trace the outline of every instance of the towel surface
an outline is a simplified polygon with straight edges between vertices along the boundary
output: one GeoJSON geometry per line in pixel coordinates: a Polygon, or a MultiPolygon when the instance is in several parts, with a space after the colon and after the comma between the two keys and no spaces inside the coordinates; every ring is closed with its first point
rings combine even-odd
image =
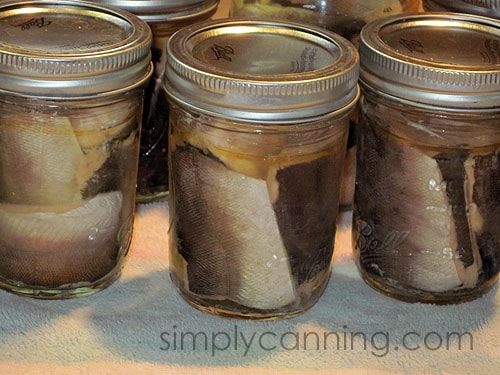
{"type": "Polygon", "coordinates": [[[374,291],[361,280],[352,258],[350,231],[351,211],[340,215],[330,282],[320,301],[310,310],[295,318],[278,321],[258,322],[224,319],[200,312],[187,304],[178,294],[170,279],[168,271],[168,206],[165,202],[138,206],[133,241],[121,277],[107,289],[89,297],[60,301],[35,300],[0,291],[0,374],[40,373],[53,374],[295,374],[414,374],[497,374],[500,367],[500,294],[497,286],[481,299],[454,306],[439,306],[399,302],[374,291]]]}

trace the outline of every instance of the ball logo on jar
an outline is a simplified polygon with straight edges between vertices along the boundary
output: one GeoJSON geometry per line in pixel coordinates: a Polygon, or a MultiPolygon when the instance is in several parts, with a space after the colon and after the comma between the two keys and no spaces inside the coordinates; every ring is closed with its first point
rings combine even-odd
{"type": "Polygon", "coordinates": [[[357,248],[362,252],[370,252],[374,250],[385,250],[387,255],[392,254],[397,254],[401,244],[405,241],[409,234],[409,231],[402,231],[402,232],[394,230],[389,231],[382,241],[380,240],[376,234],[375,225],[371,225],[367,222],[361,219],[356,219],[357,234],[355,242],[357,248]]]}

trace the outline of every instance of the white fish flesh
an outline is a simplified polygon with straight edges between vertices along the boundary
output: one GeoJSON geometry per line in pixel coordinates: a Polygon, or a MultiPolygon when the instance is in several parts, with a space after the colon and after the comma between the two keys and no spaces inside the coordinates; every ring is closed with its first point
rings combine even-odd
{"type": "Polygon", "coordinates": [[[35,118],[19,116],[8,119],[4,118],[0,119],[0,184],[1,198],[4,202],[24,204],[44,205],[64,203],[81,199],[80,188],[78,184],[76,172],[85,161],[85,156],[73,131],[71,123],[67,117],[55,117],[39,115],[35,118]]]}
{"type": "Polygon", "coordinates": [[[71,208],[66,205],[42,207],[7,204],[0,204],[0,274],[5,278],[30,285],[53,287],[84,281],[92,282],[108,273],[116,263],[118,247],[117,243],[123,197],[121,192],[116,191],[98,195],[86,202],[81,201],[81,207],[71,208]]]}
{"type": "Polygon", "coordinates": [[[75,111],[70,118],[57,113],[53,115],[38,113],[21,112],[0,117],[0,192],[2,201],[10,203],[41,205],[60,204],[73,201],[79,202],[88,182],[107,161],[113,151],[110,145],[116,140],[127,137],[137,122],[137,113],[125,107],[126,103],[108,107],[75,111]]]}

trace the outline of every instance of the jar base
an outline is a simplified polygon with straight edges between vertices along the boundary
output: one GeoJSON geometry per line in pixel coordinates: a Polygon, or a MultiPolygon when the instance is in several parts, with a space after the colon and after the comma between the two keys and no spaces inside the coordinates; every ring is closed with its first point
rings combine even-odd
{"type": "Polygon", "coordinates": [[[187,294],[181,289],[177,288],[178,291],[182,298],[190,305],[200,311],[224,318],[243,320],[258,320],[262,321],[267,320],[279,320],[291,318],[301,314],[307,310],[299,309],[284,311],[275,310],[265,311],[252,309],[238,304],[228,300],[207,300],[191,294],[187,294]]]}
{"type": "Polygon", "coordinates": [[[364,282],[373,289],[382,294],[401,301],[411,303],[424,303],[440,305],[452,305],[471,301],[479,298],[491,290],[498,280],[498,276],[485,282],[479,287],[473,289],[469,288],[459,289],[447,292],[430,292],[412,288],[392,280],[381,279],[358,268],[361,276],[364,282]]]}
{"type": "Polygon", "coordinates": [[[171,274],[171,279],[177,290],[179,295],[190,305],[200,311],[221,317],[242,320],[258,320],[263,321],[288,319],[302,314],[314,306],[324,292],[329,281],[330,272],[328,272],[328,277],[316,289],[313,294],[308,294],[307,303],[300,304],[300,298],[296,301],[286,306],[270,310],[257,309],[242,305],[227,299],[216,298],[209,298],[192,293],[181,287],[176,277],[171,274]]]}
{"type": "Polygon", "coordinates": [[[90,296],[105,289],[117,280],[121,274],[122,264],[119,264],[110,272],[95,282],[83,282],[64,285],[56,288],[52,288],[37,286],[27,285],[21,282],[17,283],[11,280],[7,280],[0,277],[0,288],[8,292],[18,295],[37,299],[54,300],[69,299],[90,296]]]}

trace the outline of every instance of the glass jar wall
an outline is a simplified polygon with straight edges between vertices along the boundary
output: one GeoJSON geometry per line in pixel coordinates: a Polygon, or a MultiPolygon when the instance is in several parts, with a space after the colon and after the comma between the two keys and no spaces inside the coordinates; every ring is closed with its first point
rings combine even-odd
{"type": "Polygon", "coordinates": [[[0,6],[0,119],[0,287],[18,294],[40,298],[65,298],[88,295],[104,288],[118,277],[131,241],[134,213],[140,129],[145,85],[152,72],[150,50],[152,35],[148,25],[131,14],[85,2],[27,0],[23,1],[3,1],[0,6]]]}
{"type": "Polygon", "coordinates": [[[232,0],[229,15],[233,17],[257,17],[295,21],[319,26],[342,35],[356,44],[361,29],[366,23],[383,16],[415,11],[419,10],[419,0],[329,0],[325,1],[317,0],[232,0]]]}
{"type": "Polygon", "coordinates": [[[423,7],[425,11],[442,12],[457,12],[466,13],[490,17],[500,19],[500,1],[496,0],[423,0],[423,7]]]}
{"type": "Polygon", "coordinates": [[[171,276],[183,296],[196,307],[220,315],[258,319],[294,315],[310,308],[319,298],[328,282],[334,242],[340,179],[350,111],[337,115],[295,125],[250,124],[243,122],[227,121],[172,105],[171,154],[172,195],[171,206],[172,227],[171,238],[171,276]]]}
{"type": "Polygon", "coordinates": [[[135,89],[126,93],[103,99],[68,101],[43,100],[0,94],[0,167],[2,171],[0,179],[0,287],[17,293],[42,298],[62,298],[90,294],[107,286],[118,277],[131,240],[135,200],[135,185],[139,144],[139,127],[142,110],[143,89],[135,89]]]}
{"type": "Polygon", "coordinates": [[[358,152],[353,232],[354,255],[364,280],[377,289],[402,300],[441,303],[450,303],[473,299],[485,293],[497,281],[500,268],[500,198],[498,186],[500,179],[500,112],[498,108],[490,111],[461,113],[418,108],[385,98],[365,87],[361,104],[361,119],[359,125],[358,152]]]}

